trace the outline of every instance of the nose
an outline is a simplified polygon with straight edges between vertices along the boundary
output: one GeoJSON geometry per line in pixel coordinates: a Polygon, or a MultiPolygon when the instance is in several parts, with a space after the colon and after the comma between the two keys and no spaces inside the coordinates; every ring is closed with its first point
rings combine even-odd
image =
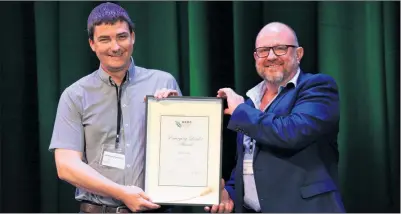
{"type": "Polygon", "coordinates": [[[275,60],[277,57],[272,48],[269,50],[269,53],[267,57],[265,58],[268,60],[275,60]]]}
{"type": "Polygon", "coordinates": [[[120,47],[120,46],[117,41],[114,40],[111,45],[111,50],[115,52],[119,51],[120,47]]]}

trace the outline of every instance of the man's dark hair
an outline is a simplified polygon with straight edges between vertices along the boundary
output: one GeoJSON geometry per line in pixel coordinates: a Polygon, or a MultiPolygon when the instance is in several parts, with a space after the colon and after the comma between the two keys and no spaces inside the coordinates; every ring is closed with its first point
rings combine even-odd
{"type": "Polygon", "coordinates": [[[114,24],[119,21],[124,21],[128,24],[130,32],[134,32],[134,25],[125,9],[118,5],[113,3],[107,2],[108,3],[103,3],[94,8],[91,12],[88,18],[87,25],[88,35],[89,39],[93,40],[95,26],[97,26],[103,24],[114,24]]]}

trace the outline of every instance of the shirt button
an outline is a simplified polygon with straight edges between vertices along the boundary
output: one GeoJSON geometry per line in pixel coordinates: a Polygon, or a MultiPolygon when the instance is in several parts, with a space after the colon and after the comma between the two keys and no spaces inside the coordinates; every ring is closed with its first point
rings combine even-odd
{"type": "Polygon", "coordinates": [[[128,127],[128,124],[125,124],[125,127],[128,127]]]}
{"type": "Polygon", "coordinates": [[[131,145],[128,143],[125,145],[128,147],[131,145]]]}
{"type": "Polygon", "coordinates": [[[130,166],[130,164],[127,164],[128,169],[130,166]]]}
{"type": "Polygon", "coordinates": [[[124,104],[121,106],[125,107],[128,105],[124,104]]]}

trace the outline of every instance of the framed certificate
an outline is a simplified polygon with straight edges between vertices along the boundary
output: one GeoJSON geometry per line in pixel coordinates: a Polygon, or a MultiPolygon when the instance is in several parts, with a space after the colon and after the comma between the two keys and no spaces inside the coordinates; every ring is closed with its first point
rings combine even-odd
{"type": "Polygon", "coordinates": [[[170,97],[162,99],[157,99],[152,96],[148,96],[146,100],[146,150],[145,173],[145,191],[155,204],[184,205],[212,205],[220,203],[221,185],[222,137],[223,109],[223,100],[219,98],[199,97],[170,97]]]}

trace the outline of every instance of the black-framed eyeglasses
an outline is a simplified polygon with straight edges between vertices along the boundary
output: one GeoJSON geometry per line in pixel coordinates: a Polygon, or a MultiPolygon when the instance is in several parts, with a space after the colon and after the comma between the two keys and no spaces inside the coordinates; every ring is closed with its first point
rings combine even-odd
{"type": "Polygon", "coordinates": [[[259,58],[264,58],[268,56],[270,52],[271,49],[273,49],[274,54],[277,56],[281,56],[286,54],[288,50],[289,47],[297,47],[299,46],[291,45],[276,45],[278,46],[268,47],[259,47],[254,50],[259,58]]]}

